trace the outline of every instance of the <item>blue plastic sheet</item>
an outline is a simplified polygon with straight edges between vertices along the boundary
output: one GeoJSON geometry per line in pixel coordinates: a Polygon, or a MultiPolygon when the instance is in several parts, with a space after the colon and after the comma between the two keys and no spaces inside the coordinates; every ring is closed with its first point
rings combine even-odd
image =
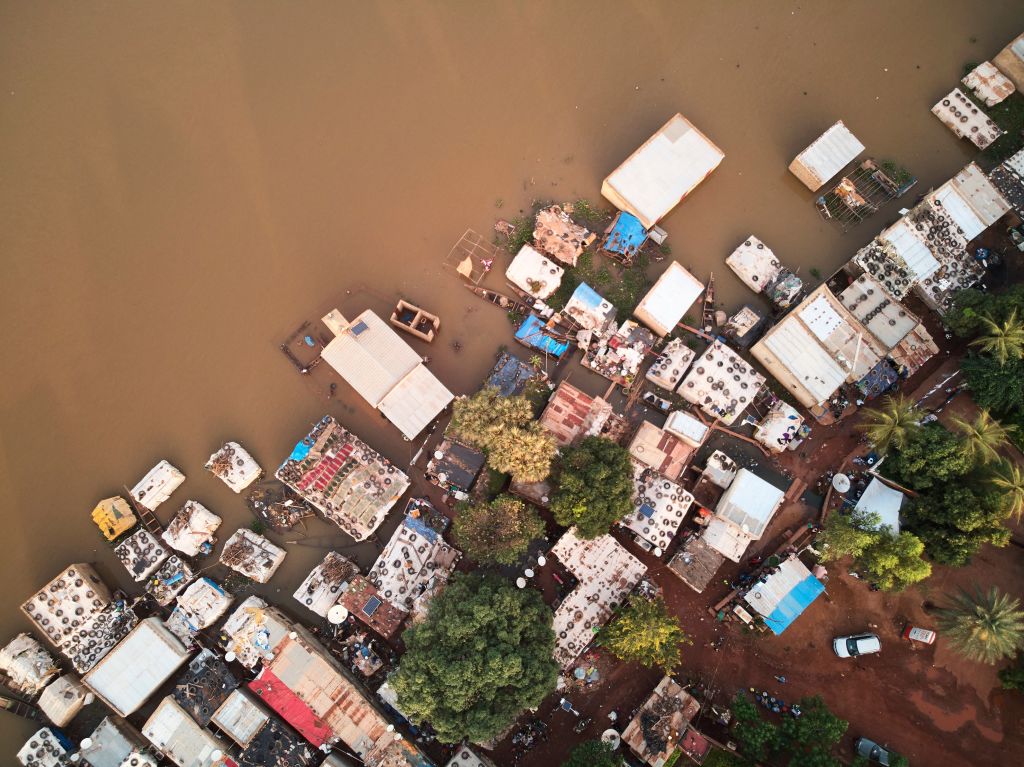
{"type": "Polygon", "coordinates": [[[530,315],[522,324],[514,336],[529,347],[543,351],[557,358],[561,357],[567,350],[569,345],[567,341],[557,339],[547,334],[543,322],[535,315],[530,315]]]}

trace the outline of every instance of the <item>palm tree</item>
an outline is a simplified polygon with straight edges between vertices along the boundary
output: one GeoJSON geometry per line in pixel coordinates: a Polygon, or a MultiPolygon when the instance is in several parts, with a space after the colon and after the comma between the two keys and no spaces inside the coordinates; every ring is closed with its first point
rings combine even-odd
{"type": "Polygon", "coordinates": [[[986,464],[999,459],[999,449],[1007,443],[1009,433],[1015,430],[1017,426],[1004,426],[997,420],[993,418],[987,410],[981,410],[973,422],[954,417],[953,422],[964,437],[963,449],[965,453],[973,462],[986,464]]]}
{"type": "Polygon", "coordinates": [[[1019,649],[1024,648],[1024,612],[1020,608],[1020,600],[1002,593],[994,586],[985,594],[977,586],[973,592],[962,591],[954,598],[950,606],[940,611],[938,617],[939,626],[956,651],[971,660],[992,665],[1005,658],[1014,656],[1019,649]]]}
{"type": "Polygon", "coordinates": [[[881,408],[866,408],[863,413],[866,422],[858,425],[859,430],[863,431],[877,450],[884,452],[890,447],[903,448],[908,441],[921,427],[921,415],[914,403],[901,395],[883,397],[881,408]]]}
{"type": "Polygon", "coordinates": [[[1024,356],[1024,323],[1017,318],[1017,311],[1015,308],[1002,323],[998,323],[990,317],[985,315],[980,317],[985,329],[982,335],[970,342],[970,346],[977,346],[984,352],[993,355],[999,362],[1002,367],[1009,358],[1020,359],[1024,356]]]}
{"type": "Polygon", "coordinates": [[[1017,464],[1009,461],[1003,461],[990,477],[989,481],[998,488],[1004,491],[1009,500],[1009,513],[1019,518],[1024,510],[1024,473],[1017,464]]]}

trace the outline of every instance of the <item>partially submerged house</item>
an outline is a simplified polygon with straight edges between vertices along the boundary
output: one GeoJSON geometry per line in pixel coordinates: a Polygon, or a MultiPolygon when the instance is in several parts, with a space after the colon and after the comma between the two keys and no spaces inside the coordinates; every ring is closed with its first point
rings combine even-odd
{"type": "Polygon", "coordinates": [[[193,557],[210,552],[216,540],[215,534],[222,522],[221,518],[195,500],[188,500],[168,524],[161,537],[168,546],[188,556],[193,557]]]}
{"type": "Polygon", "coordinates": [[[620,211],[606,230],[602,245],[602,249],[612,254],[612,256],[627,264],[631,264],[648,238],[648,233],[641,221],[631,213],[624,211],[620,211]]]}
{"type": "Polygon", "coordinates": [[[674,538],[693,502],[693,497],[679,485],[646,466],[633,462],[633,473],[635,496],[635,512],[619,520],[618,524],[630,530],[636,536],[662,552],[666,551],[674,538]]]}
{"type": "Polygon", "coordinates": [[[931,111],[937,117],[959,138],[967,138],[979,149],[983,149],[1002,136],[1004,132],[974,101],[959,88],[955,88],[933,106],[931,111]]]}
{"type": "Polygon", "coordinates": [[[111,590],[89,563],[78,563],[69,566],[22,604],[20,609],[42,635],[60,649],[76,632],[112,602],[111,590]],[[78,609],[84,610],[80,615],[78,609]]]}
{"type": "MultiPolygon", "coordinates": [[[[641,762],[652,767],[664,767],[676,752],[684,747],[686,736],[692,721],[700,712],[701,704],[669,676],[665,676],[637,711],[622,732],[621,740],[641,762]]],[[[690,754],[699,763],[710,747],[705,740],[703,752],[690,754]]]]}
{"type": "Polygon", "coordinates": [[[125,568],[136,582],[144,581],[157,570],[164,561],[170,556],[170,552],[164,547],[154,535],[143,527],[135,532],[115,547],[114,552],[125,568]]]}
{"type": "Polygon", "coordinates": [[[583,281],[576,288],[562,312],[578,326],[586,330],[602,331],[615,319],[616,308],[583,281]]]}
{"type": "Polygon", "coordinates": [[[539,420],[540,424],[550,433],[560,447],[567,447],[589,436],[600,436],[608,430],[617,430],[616,423],[622,420],[615,414],[611,405],[600,397],[588,395],[563,379],[549,400],[539,420]]]}
{"type": "Polygon", "coordinates": [[[505,397],[518,395],[523,393],[531,381],[543,381],[544,375],[533,366],[523,361],[514,355],[506,351],[501,351],[495,365],[490,374],[485,381],[485,386],[494,386],[498,391],[499,395],[505,397]]]}
{"type": "Polygon", "coordinates": [[[628,447],[629,454],[634,460],[663,476],[674,481],[678,478],[697,449],[666,430],[646,420],[640,423],[628,447]]]}
{"type": "Polygon", "coordinates": [[[784,500],[784,492],[745,468],[740,468],[735,477],[719,500],[714,513],[702,535],[704,542],[730,560],[738,563],[751,543],[760,539],[772,518],[784,500]]]}
{"type": "Polygon", "coordinates": [[[756,293],[764,294],[777,310],[784,310],[790,307],[803,290],[803,283],[798,277],[781,263],[770,248],[757,238],[751,235],[727,257],[726,263],[748,287],[756,293]]]}
{"type": "Polygon", "coordinates": [[[651,331],[631,320],[627,320],[617,329],[613,323],[606,332],[598,334],[587,334],[588,338],[581,341],[580,346],[585,352],[580,364],[620,385],[629,385],[638,373],[646,355],[654,345],[655,339],[651,331]]]}
{"type": "Polygon", "coordinates": [[[528,244],[523,246],[514,258],[504,274],[510,283],[532,297],[543,300],[548,299],[558,288],[565,270],[548,257],[540,253],[528,244]]]}
{"type": "Polygon", "coordinates": [[[1015,85],[1018,90],[1024,91],[1024,34],[1020,34],[1013,40],[992,59],[992,63],[1015,85]]]}
{"type": "Polygon", "coordinates": [[[348,612],[385,639],[394,638],[407,616],[407,611],[400,609],[386,599],[373,582],[358,573],[349,581],[349,586],[341,596],[339,602],[348,612]]]}
{"type": "Polygon", "coordinates": [[[220,630],[222,646],[243,666],[250,669],[267,658],[271,651],[291,630],[293,622],[278,609],[269,605],[261,598],[253,595],[245,599],[226,620],[220,630]]]}
{"type": "Polygon", "coordinates": [[[692,305],[704,294],[705,285],[677,262],[673,260],[651,288],[640,301],[634,310],[633,315],[648,327],[657,335],[663,337],[670,334],[684,317],[692,305]]]}
{"type": "Polygon", "coordinates": [[[747,349],[760,338],[765,328],[767,320],[765,315],[749,305],[745,305],[729,318],[723,329],[723,333],[731,342],[736,347],[740,349],[747,349]]]}
{"type": "Polygon", "coordinates": [[[100,500],[92,512],[92,519],[108,541],[113,541],[136,525],[138,520],[127,501],[118,496],[100,500]]]}
{"type": "Polygon", "coordinates": [[[1002,102],[1013,93],[1016,89],[1012,81],[999,71],[992,62],[983,61],[962,78],[961,82],[975,93],[976,97],[982,101],[988,106],[993,106],[1002,102]]]}
{"type": "Polygon", "coordinates": [[[431,598],[444,588],[461,555],[459,551],[445,542],[442,535],[449,523],[449,519],[436,510],[426,498],[409,500],[405,516],[369,572],[367,577],[391,604],[404,612],[423,616],[431,598]]]}
{"type": "Polygon", "coordinates": [[[23,767],[66,767],[71,764],[70,755],[76,750],[74,746],[62,732],[48,727],[43,727],[30,736],[15,756],[23,767]]]}
{"type": "Polygon", "coordinates": [[[712,418],[721,420],[725,425],[731,425],[750,404],[765,383],[765,378],[753,368],[735,352],[719,340],[715,340],[696,360],[678,390],[679,394],[688,402],[695,405],[712,418]]]}
{"type": "Polygon", "coordinates": [[[195,572],[189,564],[177,556],[172,554],[146,582],[146,589],[161,606],[168,606],[184,588],[189,585],[195,576],[195,572]]]}
{"type": "Polygon", "coordinates": [[[357,541],[365,540],[381,523],[390,509],[409,486],[409,478],[389,461],[345,429],[330,416],[325,416],[294,448],[275,475],[357,541]]]}
{"type": "Polygon", "coordinates": [[[767,626],[777,635],[782,634],[789,626],[824,590],[824,586],[795,555],[791,555],[775,567],[769,568],[750,586],[744,597],[745,602],[762,616],[767,626]]]}
{"type": "Polygon", "coordinates": [[[233,601],[233,597],[219,584],[207,577],[201,577],[189,586],[177,599],[177,604],[165,624],[184,642],[190,642],[199,631],[212,625],[225,614],[233,601]]]}
{"type": "Polygon", "coordinates": [[[337,604],[352,578],[359,574],[359,567],[353,562],[335,551],[329,551],[322,562],[313,568],[292,596],[308,609],[321,617],[326,618],[331,607],[337,604]]]}
{"type": "Polygon", "coordinates": [[[190,653],[158,618],[152,617],[143,620],[81,680],[119,716],[126,717],[140,708],[187,660],[190,653]]]}
{"type": "Polygon", "coordinates": [[[679,338],[671,338],[662,350],[658,357],[648,370],[645,377],[650,382],[669,392],[674,392],[677,388],[695,356],[695,352],[691,349],[679,338]]]}
{"type": "Polygon", "coordinates": [[[543,320],[534,314],[527,316],[513,335],[516,340],[527,347],[559,359],[568,351],[570,345],[568,339],[560,333],[554,330],[543,320]]]}
{"type": "Polygon", "coordinates": [[[267,583],[283,562],[287,552],[263,536],[247,528],[240,528],[226,542],[221,553],[220,562],[233,570],[258,583],[267,583]]]}
{"type": "Polygon", "coordinates": [[[813,192],[818,190],[858,156],[866,147],[851,133],[841,120],[833,125],[814,141],[793,160],[789,167],[790,171],[813,192]]]}
{"type": "Polygon", "coordinates": [[[888,486],[877,477],[873,477],[856,503],[855,510],[860,513],[877,515],[879,520],[878,527],[883,528],[887,527],[893,534],[899,534],[901,528],[900,511],[906,496],[900,491],[888,486]]]}
{"type": "Polygon", "coordinates": [[[180,486],[185,480],[185,475],[166,460],[162,460],[157,464],[131,489],[130,494],[135,502],[152,511],[169,498],[176,488],[180,486]]]}
{"type": "Polygon", "coordinates": [[[425,476],[432,483],[457,496],[468,496],[486,462],[486,456],[480,451],[449,438],[445,438],[434,451],[425,469],[425,476]]]}
{"type": "Polygon", "coordinates": [[[190,661],[187,668],[176,680],[172,696],[202,727],[208,725],[218,709],[239,686],[240,682],[224,662],[211,650],[203,649],[190,661]]]}
{"type": "Polygon", "coordinates": [[[6,675],[5,682],[15,691],[30,697],[37,695],[53,680],[59,675],[60,671],[53,657],[35,638],[26,633],[21,633],[13,638],[9,643],[0,650],[0,672],[6,675]]]}
{"type": "Polygon", "coordinates": [[[569,266],[574,266],[586,247],[596,239],[596,235],[584,227],[574,222],[568,213],[558,204],[541,209],[536,215],[533,235],[534,243],[539,251],[548,255],[569,266]]]}
{"type": "Polygon", "coordinates": [[[232,490],[237,494],[261,477],[264,471],[251,455],[238,442],[228,442],[210,456],[204,468],[212,473],[220,479],[232,490]]]}
{"type": "Polygon", "coordinates": [[[606,534],[591,540],[580,539],[571,528],[552,546],[551,553],[578,579],[578,585],[556,608],[554,616],[554,630],[556,635],[554,657],[563,669],[568,668],[593,640],[596,631],[610,619],[614,611],[622,604],[646,573],[647,567],[624,548],[611,536],[606,534]]]}
{"type": "Polygon", "coordinates": [[[67,673],[50,682],[42,692],[37,702],[38,707],[46,716],[52,722],[58,727],[65,727],[81,711],[89,694],[87,689],[75,674],[67,673]]]}
{"type": "Polygon", "coordinates": [[[229,692],[210,717],[210,722],[219,730],[244,749],[251,744],[256,736],[271,720],[270,715],[260,707],[248,691],[236,688],[229,692]]]}
{"type": "Polygon", "coordinates": [[[336,336],[321,352],[321,356],[361,397],[378,410],[410,440],[414,438],[449,405],[454,396],[424,365],[423,358],[386,323],[371,310],[367,310],[350,322],[335,309],[322,319],[336,336]]]}
{"type": "Polygon", "coordinates": [[[601,194],[620,210],[628,212],[637,218],[646,230],[652,228],[677,205],[721,163],[724,153],[681,114],[676,114],[603,181],[601,194]]]}

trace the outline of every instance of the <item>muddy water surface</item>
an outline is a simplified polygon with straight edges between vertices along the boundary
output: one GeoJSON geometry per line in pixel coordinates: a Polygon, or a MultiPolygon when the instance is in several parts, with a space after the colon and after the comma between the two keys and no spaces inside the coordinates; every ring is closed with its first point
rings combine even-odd
{"type": "MultiPolygon", "coordinates": [[[[600,179],[672,114],[680,110],[724,149],[725,163],[665,222],[674,256],[703,278],[715,271],[721,298],[732,307],[751,297],[723,266],[723,259],[748,233],[756,233],[790,266],[830,272],[871,237],[892,210],[846,235],[818,220],[809,192],[785,170],[790,158],[833,121],[842,117],[874,156],[899,158],[929,186],[948,178],[970,155],[927,110],[961,76],[963,63],[991,56],[1024,26],[1018,3],[798,4],[619,3],[498,4],[306,3],[51,4],[5,3],[0,7],[0,252],[3,261],[0,504],[4,525],[0,640],[27,626],[16,610],[21,600],[68,562],[94,559],[109,580],[125,580],[88,518],[94,502],[132,484],[159,458],[168,458],[189,476],[161,516],[194,497],[225,517],[227,534],[248,518],[240,500],[200,469],[207,455],[224,439],[238,439],[271,470],[313,421],[329,410],[398,462],[408,462],[409,447],[357,398],[328,405],[298,377],[276,348],[297,323],[336,301],[346,311],[387,310],[400,293],[444,318],[431,366],[456,393],[473,389],[509,336],[506,318],[461,289],[439,263],[466,227],[488,231],[496,216],[510,217],[535,198],[599,198],[600,179]]],[[[271,586],[285,602],[320,552],[297,548],[271,586]]],[[[5,715],[0,718],[0,751],[12,754],[28,727],[5,715]]]]}

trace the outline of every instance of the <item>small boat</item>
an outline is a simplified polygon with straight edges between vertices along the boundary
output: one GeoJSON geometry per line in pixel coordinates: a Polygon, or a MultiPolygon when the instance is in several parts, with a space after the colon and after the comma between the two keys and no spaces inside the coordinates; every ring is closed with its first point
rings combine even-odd
{"type": "Polygon", "coordinates": [[[464,283],[465,287],[478,296],[492,303],[505,311],[512,311],[525,316],[530,314],[531,307],[520,301],[511,298],[499,292],[466,283],[464,283]]]}
{"type": "Polygon", "coordinates": [[[712,272],[709,277],[703,301],[702,318],[702,328],[705,333],[709,333],[714,329],[715,325],[714,294],[714,277],[712,272]]]}
{"type": "Polygon", "coordinates": [[[433,341],[434,337],[440,326],[440,318],[404,300],[399,300],[390,318],[392,325],[428,343],[433,341]]]}

